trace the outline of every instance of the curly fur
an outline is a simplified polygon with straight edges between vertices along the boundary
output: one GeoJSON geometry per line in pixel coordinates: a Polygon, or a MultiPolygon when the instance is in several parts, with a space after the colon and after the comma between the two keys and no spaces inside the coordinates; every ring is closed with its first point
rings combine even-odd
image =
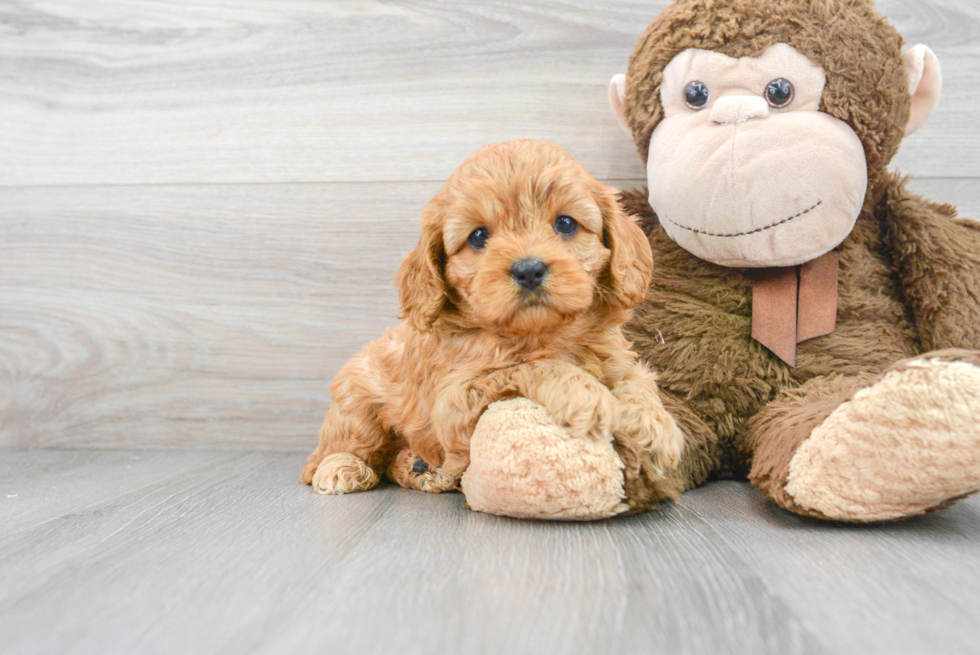
{"type": "MultiPolygon", "coordinates": [[[[303,471],[302,480],[324,494],[369,489],[383,475],[404,486],[436,492],[454,489],[469,460],[469,440],[485,407],[500,399],[521,396],[541,404],[574,438],[621,440],[663,472],[676,465],[682,437],[657,399],[656,379],[631,350],[620,328],[646,294],[652,267],[650,249],[640,228],[620,210],[614,191],[598,183],[563,150],[544,142],[520,141],[483,147],[464,163],[423,211],[420,241],[396,275],[405,322],[351,358],[331,384],[333,401],[320,434],[320,442],[303,471]],[[512,264],[530,256],[547,263],[549,273],[538,290],[521,290],[510,274],[512,264]],[[553,227],[559,215],[573,216],[580,226],[573,236],[561,237],[553,227]],[[491,235],[484,250],[470,247],[466,238],[478,227],[488,228],[491,235]]],[[[677,493],[666,483],[662,498],[677,493]]]]}

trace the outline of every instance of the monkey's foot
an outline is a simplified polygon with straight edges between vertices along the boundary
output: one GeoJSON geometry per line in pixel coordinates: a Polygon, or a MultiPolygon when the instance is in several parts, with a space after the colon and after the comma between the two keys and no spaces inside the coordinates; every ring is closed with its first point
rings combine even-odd
{"type": "Polygon", "coordinates": [[[810,513],[836,520],[862,522],[895,520],[947,507],[957,500],[980,490],[980,353],[968,351],[941,351],[901,362],[892,367],[877,383],[861,390],[833,411],[802,443],[791,460],[785,489],[798,507],[810,513]]]}
{"type": "Polygon", "coordinates": [[[474,510],[513,517],[564,520],[584,520],[604,518],[625,512],[623,464],[613,447],[611,438],[604,441],[574,436],[566,429],[557,424],[545,408],[522,397],[493,403],[480,418],[470,444],[470,463],[461,481],[467,504],[474,510]]]}

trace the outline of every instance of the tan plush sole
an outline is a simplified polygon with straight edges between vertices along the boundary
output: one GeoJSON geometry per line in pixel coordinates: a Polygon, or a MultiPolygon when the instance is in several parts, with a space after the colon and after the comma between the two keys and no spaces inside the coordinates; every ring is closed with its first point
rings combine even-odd
{"type": "Polygon", "coordinates": [[[785,489],[799,506],[818,512],[831,519],[866,522],[898,519],[919,514],[980,490],[980,366],[964,361],[952,361],[938,357],[926,357],[907,361],[836,409],[802,444],[791,461],[785,489]]]}
{"type": "Polygon", "coordinates": [[[462,486],[468,505],[474,510],[513,517],[559,520],[585,520],[605,518],[625,511],[622,464],[611,443],[571,437],[566,430],[557,425],[544,407],[525,399],[519,398],[494,403],[485,411],[478,424],[470,444],[470,464],[462,479],[462,486]]]}

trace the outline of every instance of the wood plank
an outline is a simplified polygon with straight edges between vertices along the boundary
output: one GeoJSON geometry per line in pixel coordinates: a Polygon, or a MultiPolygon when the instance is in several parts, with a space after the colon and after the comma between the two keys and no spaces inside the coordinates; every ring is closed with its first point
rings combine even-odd
{"type": "Polygon", "coordinates": [[[729,482],[714,484],[685,495],[684,505],[714,528],[724,540],[801,619],[802,628],[822,635],[833,652],[975,653],[978,584],[980,574],[980,499],[971,498],[946,511],[897,523],[863,526],[838,525],[800,517],[780,510],[745,483],[729,482]]]}
{"type": "MultiPolygon", "coordinates": [[[[182,445],[257,448],[310,449],[329,402],[328,383],[350,355],[397,323],[397,298],[391,282],[403,254],[415,245],[419,210],[438,189],[439,183],[389,184],[213,185],[126,187],[0,188],[0,431],[0,447],[182,445]]],[[[913,188],[937,200],[960,202],[965,216],[980,217],[980,191],[976,180],[914,180],[913,188]]],[[[610,180],[618,188],[642,186],[642,181],[610,180]]]]}
{"type": "Polygon", "coordinates": [[[980,106],[980,42],[976,37],[980,22],[980,5],[972,0],[876,0],[877,9],[887,15],[904,37],[907,47],[920,43],[927,45],[936,53],[941,63],[943,82],[942,97],[939,107],[926,125],[904,141],[892,165],[905,173],[923,178],[980,178],[980,160],[973,154],[980,143],[980,129],[970,117],[980,106]]]}
{"type": "Polygon", "coordinates": [[[3,189],[0,196],[0,445],[28,446],[81,445],[94,446],[175,444],[312,448],[329,399],[329,380],[350,355],[397,323],[397,297],[391,283],[402,256],[418,240],[417,213],[440,186],[433,183],[404,184],[225,186],[3,189]]]}
{"type": "MultiPolygon", "coordinates": [[[[842,526],[801,519],[774,508],[744,483],[716,483],[690,493],[677,505],[635,517],[585,524],[518,521],[465,511],[459,494],[431,495],[389,487],[343,497],[318,497],[297,481],[301,453],[245,453],[218,464],[195,451],[186,471],[148,485],[133,479],[131,491],[110,490],[102,503],[88,498],[61,518],[10,535],[0,521],[0,633],[9,652],[300,653],[315,648],[356,652],[428,652],[435,646],[452,652],[579,653],[610,652],[743,653],[973,653],[980,572],[980,499],[969,499],[947,512],[886,526],[842,526]]],[[[32,463],[35,451],[24,454],[20,464],[63,497],[72,496],[72,477],[57,474],[59,454],[68,467],[78,455],[55,450],[32,463]]],[[[110,476],[117,453],[97,452],[91,464],[110,476]]],[[[149,459],[160,452],[132,450],[149,459]]]]}
{"type": "MultiPolygon", "coordinates": [[[[300,651],[304,644],[319,642],[321,634],[337,635],[351,652],[392,652],[429,638],[461,652],[549,653],[644,652],[698,653],[731,652],[732,643],[751,653],[800,653],[817,651],[819,635],[802,629],[799,621],[732,549],[723,546],[711,527],[677,507],[640,517],[593,524],[524,522],[461,511],[458,501],[403,492],[383,522],[331,577],[323,579],[291,616],[262,638],[260,652],[300,651]],[[349,599],[374,598],[371,611],[349,599]]],[[[243,645],[260,634],[242,635],[243,645]]]]}
{"type": "Polygon", "coordinates": [[[916,177],[912,177],[909,182],[909,188],[915,192],[933,201],[952,204],[957,207],[959,217],[980,222],[980,179],[976,178],[946,179],[932,179],[916,177]]]}
{"type": "MultiPolygon", "coordinates": [[[[50,521],[28,532],[5,538],[0,528],[0,627],[5,651],[21,653],[98,653],[121,652],[162,653],[219,653],[219,646],[232,638],[236,630],[273,621],[283,596],[295,603],[309,586],[327,574],[373,529],[392,501],[387,494],[363,494],[328,508],[297,479],[303,455],[297,454],[243,454],[202,473],[199,466],[158,484],[134,486],[132,491],[74,511],[63,520],[50,521]]],[[[71,494],[71,480],[62,477],[50,481],[61,494],[71,494]]]]}
{"type": "Polygon", "coordinates": [[[329,400],[329,382],[343,363],[364,344],[397,324],[397,294],[391,283],[403,255],[415,246],[419,211],[440,187],[439,183],[390,184],[212,185],[130,187],[0,188],[0,421],[0,447],[181,445],[312,449],[329,400]]]}
{"type": "MultiPolygon", "coordinates": [[[[440,181],[471,151],[485,143],[524,137],[549,139],[567,148],[599,177],[640,178],[643,170],[629,139],[617,128],[605,101],[609,76],[623,70],[635,40],[668,0],[593,3],[582,0],[536,0],[528,2],[318,2],[303,0],[276,3],[184,0],[161,5],[151,0],[112,0],[96,3],[49,0],[43,3],[13,3],[0,8],[0,185],[22,185],[414,180],[440,181]]],[[[930,124],[906,142],[896,163],[908,173],[933,177],[980,177],[980,128],[974,118],[980,109],[980,5],[970,0],[882,0],[879,4],[912,43],[927,42],[942,59],[946,86],[942,105],[930,124]]]]}
{"type": "Polygon", "coordinates": [[[15,652],[268,652],[285,653],[307,651],[311,643],[342,644],[348,650],[419,652],[432,639],[455,651],[580,653],[620,645],[626,651],[663,645],[678,653],[698,652],[702,646],[721,652],[736,639],[756,652],[800,653],[814,637],[797,632],[797,623],[728,549],[718,550],[712,530],[675,512],[624,521],[618,530],[606,524],[557,524],[514,521],[463,511],[460,495],[433,496],[392,488],[341,498],[317,497],[295,480],[301,456],[266,452],[216,467],[210,476],[181,476],[77,513],[72,521],[57,521],[0,543],[0,570],[9,581],[0,591],[0,629],[15,652]],[[704,582],[689,585],[695,571],[704,582]]]}
{"type": "Polygon", "coordinates": [[[0,456],[0,535],[7,537],[57,518],[67,518],[74,511],[104,502],[119,495],[160,483],[164,480],[193,471],[200,473],[241,456],[238,452],[135,451],[53,450],[4,450],[0,456]]]}

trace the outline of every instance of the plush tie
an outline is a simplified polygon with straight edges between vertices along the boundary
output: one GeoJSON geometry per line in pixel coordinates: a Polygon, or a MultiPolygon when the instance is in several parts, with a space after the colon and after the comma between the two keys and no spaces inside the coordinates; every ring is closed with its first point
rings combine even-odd
{"type": "Polygon", "coordinates": [[[753,272],[752,323],[752,336],[790,366],[795,366],[796,348],[798,343],[834,332],[836,322],[839,256],[837,251],[832,251],[800,266],[760,269],[753,272]]]}

